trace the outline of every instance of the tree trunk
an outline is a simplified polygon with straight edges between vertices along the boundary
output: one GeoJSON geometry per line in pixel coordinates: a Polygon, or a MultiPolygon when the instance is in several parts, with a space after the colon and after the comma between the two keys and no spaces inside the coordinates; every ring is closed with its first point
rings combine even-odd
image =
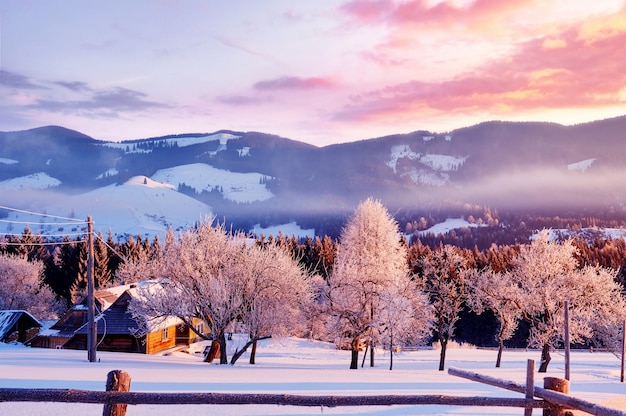
{"type": "Polygon", "coordinates": [[[233,355],[231,358],[230,364],[233,365],[234,365],[239,358],[245,353],[247,349],[247,348],[254,342],[250,340],[243,346],[241,350],[237,350],[233,355]]]}
{"type": "Polygon", "coordinates": [[[541,359],[540,365],[538,371],[540,373],[545,373],[551,360],[550,351],[550,346],[547,342],[546,344],[544,344],[542,348],[541,359]]]}
{"type": "Polygon", "coordinates": [[[439,371],[444,371],[445,361],[446,352],[448,340],[443,338],[440,338],[440,342],[441,348],[440,354],[439,371]]]}
{"type": "Polygon", "coordinates": [[[246,352],[248,348],[252,345],[252,350],[251,355],[249,361],[250,364],[255,364],[255,359],[258,341],[271,338],[271,336],[264,336],[257,338],[252,338],[248,340],[241,350],[236,351],[231,358],[230,365],[234,365],[239,358],[246,352]]]}
{"type": "Polygon", "coordinates": [[[370,338],[369,342],[370,348],[370,367],[374,367],[374,340],[372,334],[373,332],[372,323],[374,320],[374,306],[372,301],[370,304],[370,338]]]}
{"type": "Polygon", "coordinates": [[[359,342],[359,338],[358,336],[353,339],[353,340],[351,344],[351,360],[350,369],[358,369],[358,364],[359,342]]]}
{"type": "Polygon", "coordinates": [[[205,356],[204,362],[212,363],[214,360],[220,356],[220,344],[217,340],[213,340],[211,344],[211,346],[208,352],[205,356]]]}
{"type": "Polygon", "coordinates": [[[218,341],[220,345],[220,364],[228,364],[227,352],[226,347],[226,339],[225,335],[223,331],[221,331],[218,337],[218,341]]]}
{"type": "Polygon", "coordinates": [[[257,340],[254,340],[252,345],[251,356],[250,354],[249,364],[253,365],[255,364],[255,360],[257,348],[257,340]]]}
{"type": "Polygon", "coordinates": [[[391,371],[393,367],[393,355],[394,351],[393,336],[393,330],[391,330],[390,333],[390,365],[389,370],[391,371]]]}
{"type": "Polygon", "coordinates": [[[502,354],[504,347],[503,343],[504,341],[504,335],[505,331],[507,331],[509,326],[507,322],[509,322],[501,316],[499,319],[500,323],[500,328],[499,332],[497,336],[497,339],[499,343],[498,353],[496,363],[496,368],[499,368],[501,364],[501,360],[502,354]]]}
{"type": "Polygon", "coordinates": [[[495,367],[498,368],[500,367],[501,363],[502,354],[504,346],[503,344],[503,340],[501,338],[499,341],[499,345],[498,350],[496,363],[495,367]]]}
{"type": "Polygon", "coordinates": [[[366,343],[366,346],[363,357],[361,364],[361,368],[365,367],[364,366],[365,361],[367,357],[367,354],[369,350],[369,343],[366,343]]]}

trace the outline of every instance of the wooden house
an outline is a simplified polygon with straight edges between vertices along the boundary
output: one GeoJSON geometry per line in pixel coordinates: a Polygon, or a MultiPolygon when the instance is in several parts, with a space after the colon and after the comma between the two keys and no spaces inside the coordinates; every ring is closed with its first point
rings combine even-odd
{"type": "Polygon", "coordinates": [[[6,343],[15,341],[23,343],[36,335],[42,326],[40,322],[28,312],[23,310],[2,310],[0,313],[0,342],[4,342],[6,343]]]}
{"type": "MultiPolygon", "coordinates": [[[[96,320],[97,326],[97,350],[104,351],[129,352],[151,354],[174,348],[178,346],[188,345],[197,340],[194,332],[178,318],[172,317],[154,324],[147,322],[137,322],[130,312],[128,307],[133,297],[137,296],[137,287],[131,287],[117,298],[113,304],[99,315],[96,320]],[[139,328],[148,328],[147,333],[140,333],[139,328]]],[[[88,325],[86,324],[75,331],[73,337],[64,344],[64,348],[81,349],[87,349],[87,339],[88,325]]],[[[156,285],[153,282],[148,284],[156,285]]]]}
{"type": "MultiPolygon", "coordinates": [[[[28,340],[26,344],[32,347],[45,348],[64,348],[66,343],[72,338],[77,330],[87,323],[88,319],[88,307],[85,299],[83,303],[75,305],[62,315],[59,320],[47,329],[41,331],[33,338],[28,340]]],[[[98,314],[110,307],[120,295],[126,291],[132,285],[125,285],[112,288],[99,290],[94,293],[95,312],[98,314]]]]}

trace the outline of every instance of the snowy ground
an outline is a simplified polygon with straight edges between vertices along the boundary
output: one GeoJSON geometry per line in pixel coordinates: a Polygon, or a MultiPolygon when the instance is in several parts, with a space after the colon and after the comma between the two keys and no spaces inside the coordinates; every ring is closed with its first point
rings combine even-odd
{"type": "MultiPolygon", "coordinates": [[[[337,350],[330,344],[294,339],[265,341],[259,349],[256,366],[249,365],[245,356],[234,366],[209,365],[201,362],[201,354],[177,352],[160,356],[97,352],[99,362],[89,363],[85,351],[36,349],[0,344],[0,387],[23,388],[66,388],[103,391],[108,371],[119,369],[127,371],[132,377],[131,390],[151,392],[207,392],[330,395],[438,394],[462,396],[522,397],[520,394],[470,381],[437,371],[438,350],[406,351],[395,356],[393,372],[388,370],[389,352],[377,351],[377,366],[348,370],[350,352],[337,350]]],[[[138,405],[128,407],[127,415],[256,415],[451,415],[524,414],[520,408],[495,408],[439,406],[409,406],[314,408],[269,405],[265,406],[195,405],[138,405]]],[[[611,354],[575,350],[572,354],[571,375],[571,394],[579,398],[606,405],[623,406],[626,384],[620,383],[620,361],[611,354]]],[[[505,351],[502,368],[493,368],[497,352],[490,350],[458,348],[449,350],[446,365],[524,384],[527,359],[539,360],[539,351],[505,351]]],[[[102,405],[43,403],[0,403],[0,415],[102,415],[102,405]]],[[[563,377],[563,355],[555,352],[548,373],[535,376],[536,385],[543,386],[543,376],[563,377]]],[[[537,408],[532,414],[542,414],[537,408]]],[[[235,341],[230,348],[238,347],[235,341]]]]}

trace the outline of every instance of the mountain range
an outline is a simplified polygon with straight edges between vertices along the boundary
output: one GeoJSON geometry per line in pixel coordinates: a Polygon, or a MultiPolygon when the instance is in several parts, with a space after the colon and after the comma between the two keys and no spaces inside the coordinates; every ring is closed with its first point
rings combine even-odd
{"type": "Polygon", "coordinates": [[[312,145],[265,133],[222,130],[210,133],[184,134],[118,142],[106,142],[62,127],[50,126],[15,132],[0,132],[0,207],[0,233],[20,232],[26,222],[39,232],[55,235],[70,231],[55,216],[80,219],[92,214],[98,230],[123,235],[163,234],[168,226],[180,231],[210,215],[248,231],[289,223],[305,234],[337,234],[342,222],[332,220],[350,215],[357,203],[368,197],[380,199],[394,215],[399,212],[423,213],[434,207],[487,206],[502,210],[549,209],[559,213],[577,209],[596,209],[623,211],[626,194],[626,116],[569,126],[551,123],[491,121],[443,133],[420,131],[322,147],[312,145]],[[48,219],[34,213],[51,215],[48,219]]]}

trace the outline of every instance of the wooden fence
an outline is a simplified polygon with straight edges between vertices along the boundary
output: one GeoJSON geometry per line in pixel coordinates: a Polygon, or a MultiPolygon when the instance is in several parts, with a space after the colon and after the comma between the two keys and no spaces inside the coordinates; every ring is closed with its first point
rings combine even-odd
{"type": "Polygon", "coordinates": [[[569,385],[566,380],[560,380],[555,384],[553,378],[545,378],[548,383],[542,389],[528,382],[534,380],[534,362],[529,360],[527,380],[527,385],[520,385],[511,381],[501,380],[471,372],[453,368],[448,369],[449,374],[525,394],[525,398],[474,397],[437,395],[391,395],[369,396],[318,396],[275,394],[178,393],[162,393],[130,392],[130,376],[124,371],[116,370],[109,373],[106,385],[106,391],[92,391],[69,389],[44,389],[0,388],[0,402],[53,402],[99,404],[104,405],[103,416],[124,416],[128,405],[163,404],[212,405],[275,405],[321,407],[360,406],[423,405],[469,406],[478,407],[516,407],[525,409],[525,414],[530,415],[533,409],[539,408],[544,409],[544,415],[566,415],[565,409],[574,409],[598,416],[626,416],[625,412],[584,401],[550,389],[555,386],[569,385]]]}

